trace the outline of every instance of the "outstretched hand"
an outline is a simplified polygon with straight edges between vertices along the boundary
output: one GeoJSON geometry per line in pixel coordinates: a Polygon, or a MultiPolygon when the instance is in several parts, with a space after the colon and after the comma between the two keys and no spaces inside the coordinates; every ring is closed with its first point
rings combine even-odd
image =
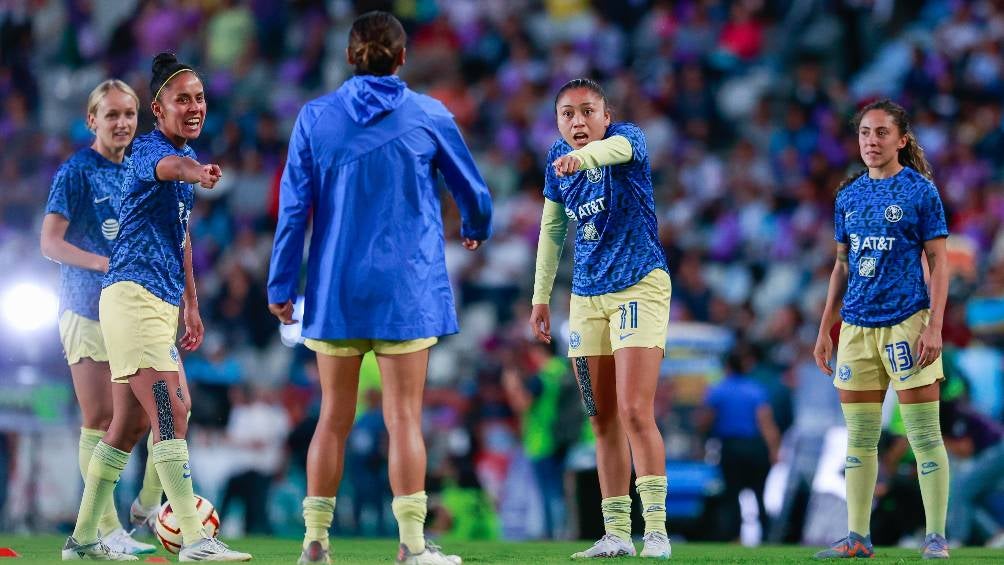
{"type": "Polygon", "coordinates": [[[582,161],[577,157],[568,153],[567,155],[562,156],[553,161],[552,165],[554,168],[556,176],[561,177],[571,175],[577,172],[582,164],[582,161]]]}
{"type": "Polygon", "coordinates": [[[208,165],[203,165],[200,172],[199,183],[203,188],[209,189],[213,189],[222,176],[221,168],[215,164],[206,164],[208,165]]]}

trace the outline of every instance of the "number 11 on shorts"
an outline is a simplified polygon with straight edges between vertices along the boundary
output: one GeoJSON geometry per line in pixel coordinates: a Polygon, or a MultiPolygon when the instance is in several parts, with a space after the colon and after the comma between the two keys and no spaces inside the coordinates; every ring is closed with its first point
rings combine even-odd
{"type": "Polygon", "coordinates": [[[632,301],[625,304],[621,304],[619,307],[621,317],[620,318],[620,329],[623,330],[628,328],[635,329],[638,327],[638,305],[637,301],[632,301]],[[626,325],[630,321],[630,326],[626,325]]]}

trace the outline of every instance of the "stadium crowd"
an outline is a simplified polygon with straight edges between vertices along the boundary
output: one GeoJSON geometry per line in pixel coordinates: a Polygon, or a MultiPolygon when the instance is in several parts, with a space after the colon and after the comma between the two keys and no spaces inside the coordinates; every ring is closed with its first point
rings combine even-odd
{"type": "MultiPolygon", "coordinates": [[[[144,65],[160,50],[173,50],[199,66],[206,83],[210,112],[195,151],[225,172],[216,190],[199,192],[191,222],[199,295],[208,336],[202,349],[184,360],[193,391],[193,462],[202,468],[220,464],[207,454],[220,448],[236,455],[229,467],[202,474],[224,515],[234,499],[243,499],[246,531],[296,534],[304,461],[318,401],[313,358],[303,347],[285,346],[267,309],[264,287],[287,136],[301,104],[336,87],[348,76],[344,53],[347,27],[357,13],[376,8],[393,10],[409,30],[407,84],[443,101],[459,123],[496,200],[494,235],[478,255],[462,251],[456,210],[446,209],[447,255],[463,330],[432,350],[426,418],[434,530],[466,538],[578,537],[594,526],[577,514],[563,476],[593,465],[579,400],[564,354],[531,342],[526,328],[547,149],[556,137],[552,93],[571,77],[592,76],[606,85],[616,119],[636,122],[648,136],[662,240],[674,282],[670,324],[703,324],[726,330],[741,359],[728,366],[760,389],[748,401],[768,404],[785,441],[764,463],[785,462],[789,471],[765,535],[777,540],[811,538],[812,518],[799,515],[794,500],[808,495],[826,430],[841,424],[836,395],[810,356],[834,252],[832,232],[834,190],[847,173],[862,168],[848,119],[862,102],[889,96],[910,110],[948,212],[953,273],[944,331],[948,410],[942,425],[962,475],[1004,466],[1003,435],[1004,219],[1004,1],[956,0],[788,3],[768,0],[508,1],[187,0],[17,0],[0,5],[0,266],[0,284],[22,271],[55,282],[57,270],[37,250],[46,189],[58,164],[90,139],[82,111],[87,93],[106,76],[124,79],[148,102],[144,65]]],[[[336,527],[341,533],[392,534],[376,363],[366,364],[355,425],[336,527]]],[[[667,373],[656,402],[670,460],[716,462],[716,426],[702,425],[704,389],[692,390],[667,373]]],[[[911,469],[894,458],[884,462],[874,537],[877,543],[895,543],[921,526],[891,519],[920,504],[911,469]]],[[[999,487],[998,491],[997,508],[955,510],[949,519],[949,538],[963,542],[1003,541],[999,487]]],[[[669,529],[735,539],[738,526],[718,523],[714,495],[669,529]]],[[[65,374],[54,332],[46,370],[65,374]]],[[[15,451],[10,433],[0,443],[0,470],[15,451]]],[[[570,267],[565,260],[554,296],[567,295],[570,267]]],[[[151,113],[142,103],[139,133],[152,127],[151,113]]],[[[553,303],[556,323],[568,314],[561,298],[553,303]]],[[[704,380],[716,381],[726,373],[724,359],[704,380]]],[[[902,439],[892,416],[888,442],[902,439]]],[[[0,364],[4,373],[16,362],[5,351],[0,364]]],[[[582,497],[591,487],[572,480],[582,497]]]]}

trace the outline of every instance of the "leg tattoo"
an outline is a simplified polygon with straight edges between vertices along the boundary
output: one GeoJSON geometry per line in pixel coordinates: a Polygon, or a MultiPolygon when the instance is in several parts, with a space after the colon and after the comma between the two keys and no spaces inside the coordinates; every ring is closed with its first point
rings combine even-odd
{"type": "Polygon", "coordinates": [[[163,379],[154,383],[152,387],[158,419],[160,440],[169,440],[174,439],[175,430],[170,397],[167,384],[163,379]]]}
{"type": "Polygon", "coordinates": [[[591,384],[591,378],[588,366],[588,361],[586,357],[576,357],[575,363],[577,379],[586,413],[589,417],[597,416],[597,411],[593,395],[591,384]]]}
{"type": "Polygon", "coordinates": [[[176,391],[176,395],[180,400],[184,401],[183,391],[181,386],[179,386],[176,391]]]}

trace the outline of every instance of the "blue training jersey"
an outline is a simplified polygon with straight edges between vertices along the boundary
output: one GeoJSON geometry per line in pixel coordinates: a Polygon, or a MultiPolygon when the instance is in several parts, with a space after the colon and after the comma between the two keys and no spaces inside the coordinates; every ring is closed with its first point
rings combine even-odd
{"type": "Polygon", "coordinates": [[[164,157],[175,156],[195,158],[195,152],[187,145],[177,149],[158,129],[136,138],[123,187],[119,220],[121,227],[111,258],[109,271],[104,279],[103,287],[122,281],[135,282],[165,302],[179,306],[184,288],[183,253],[190,214],[194,203],[194,187],[190,184],[178,181],[161,181],[156,178],[156,166],[164,157]]]}
{"type": "Polygon", "coordinates": [[[931,181],[912,168],[905,167],[898,174],[886,179],[872,179],[865,173],[837,194],[835,209],[835,241],[848,245],[849,278],[840,315],[850,324],[867,327],[885,327],[897,324],[919,311],[930,307],[930,300],[921,262],[924,242],[948,235],[944,209],[937,189],[931,181]]]}
{"type": "Polygon", "coordinates": [[[632,157],[629,162],[577,172],[571,176],[557,177],[551,164],[555,159],[572,151],[572,147],[563,139],[557,139],[548,153],[545,176],[544,197],[563,205],[568,217],[577,222],[574,249],[572,293],[581,296],[594,296],[622,290],[637,283],[654,269],[668,270],[664,252],[659,241],[650,164],[645,138],[641,129],[630,123],[622,122],[609,125],[605,138],[618,135],[625,137],[631,145],[632,157]]]}
{"type": "MultiPolygon", "coordinates": [[[[128,158],[121,164],[110,161],[88,146],[74,153],[57,171],[51,186],[45,212],[58,214],[70,221],[64,239],[69,243],[85,251],[107,257],[111,255],[112,245],[119,232],[118,211],[120,190],[126,174],[128,158]]],[[[89,319],[98,320],[98,303],[103,273],[65,264],[60,266],[60,316],[67,309],[89,319]]]]}

